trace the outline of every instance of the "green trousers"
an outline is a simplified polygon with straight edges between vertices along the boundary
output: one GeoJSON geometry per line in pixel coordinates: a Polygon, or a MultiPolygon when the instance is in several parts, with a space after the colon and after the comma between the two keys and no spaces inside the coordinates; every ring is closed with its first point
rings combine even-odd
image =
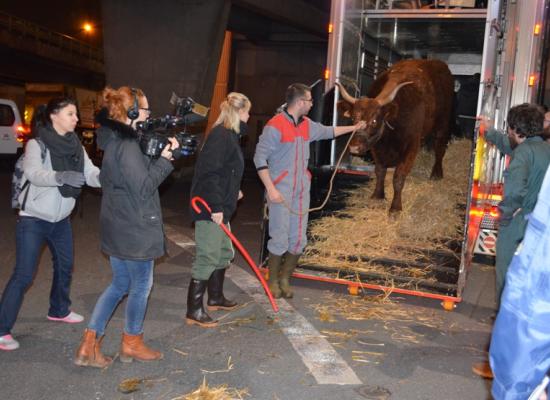
{"type": "Polygon", "coordinates": [[[234,257],[234,249],[230,239],[218,225],[211,221],[200,220],[195,222],[195,231],[196,253],[192,269],[192,278],[199,280],[208,280],[210,276],[215,269],[226,269],[234,257]]]}
{"type": "Polygon", "coordinates": [[[512,259],[517,248],[523,239],[527,223],[523,215],[518,214],[507,226],[499,226],[498,235],[496,245],[496,260],[495,264],[496,274],[496,293],[497,309],[500,305],[500,298],[504,288],[507,272],[512,259]]]}

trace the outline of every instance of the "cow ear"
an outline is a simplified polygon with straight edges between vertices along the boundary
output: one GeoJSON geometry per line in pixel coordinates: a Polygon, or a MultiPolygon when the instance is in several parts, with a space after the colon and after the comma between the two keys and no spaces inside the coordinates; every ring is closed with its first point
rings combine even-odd
{"type": "Polygon", "coordinates": [[[348,102],[343,100],[339,100],[337,104],[337,110],[339,115],[347,118],[351,118],[352,116],[351,111],[352,113],[353,106],[352,104],[348,102]]]}

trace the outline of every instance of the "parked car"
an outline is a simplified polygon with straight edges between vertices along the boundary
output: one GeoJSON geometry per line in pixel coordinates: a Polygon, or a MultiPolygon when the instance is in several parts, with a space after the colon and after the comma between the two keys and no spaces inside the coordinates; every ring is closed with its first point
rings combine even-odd
{"type": "Polygon", "coordinates": [[[6,99],[0,99],[0,156],[15,156],[21,153],[28,134],[28,129],[23,125],[19,111],[16,105],[13,101],[6,99]]]}

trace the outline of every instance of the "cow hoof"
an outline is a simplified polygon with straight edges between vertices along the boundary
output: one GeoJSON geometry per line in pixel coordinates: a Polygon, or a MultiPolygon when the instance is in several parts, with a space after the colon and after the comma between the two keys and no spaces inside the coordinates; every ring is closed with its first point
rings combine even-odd
{"type": "Polygon", "coordinates": [[[443,172],[441,171],[432,171],[430,178],[432,180],[441,180],[443,177],[443,172]]]}
{"type": "Polygon", "coordinates": [[[400,216],[401,210],[402,209],[398,209],[390,208],[388,214],[391,219],[395,219],[400,216]]]}

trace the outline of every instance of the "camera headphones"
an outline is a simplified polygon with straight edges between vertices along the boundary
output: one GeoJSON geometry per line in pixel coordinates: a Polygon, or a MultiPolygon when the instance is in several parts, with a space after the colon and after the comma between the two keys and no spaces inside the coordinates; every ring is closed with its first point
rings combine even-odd
{"type": "Polygon", "coordinates": [[[132,95],[134,100],[132,105],[127,111],[127,116],[131,121],[136,120],[139,116],[139,107],[137,94],[137,90],[134,88],[130,88],[131,92],[132,95]]]}

